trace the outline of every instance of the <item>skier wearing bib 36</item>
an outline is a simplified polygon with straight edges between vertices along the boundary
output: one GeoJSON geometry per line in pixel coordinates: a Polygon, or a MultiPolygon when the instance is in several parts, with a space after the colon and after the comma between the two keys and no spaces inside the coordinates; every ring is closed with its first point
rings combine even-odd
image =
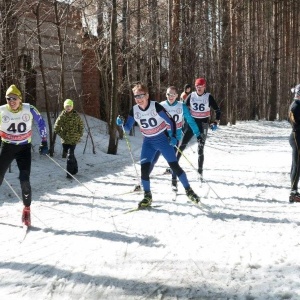
{"type": "Polygon", "coordinates": [[[298,185],[300,174],[300,116],[300,83],[294,88],[292,90],[294,93],[294,100],[290,106],[289,111],[289,120],[292,126],[292,132],[289,139],[289,142],[292,148],[292,163],[290,175],[291,183],[291,191],[289,199],[289,202],[293,203],[294,202],[300,202],[300,195],[298,192],[298,185]]]}
{"type": "Polygon", "coordinates": [[[20,91],[15,85],[11,85],[6,92],[6,97],[7,104],[0,106],[0,133],[2,140],[0,155],[0,186],[4,180],[4,176],[12,161],[15,159],[19,170],[19,177],[22,193],[22,198],[24,206],[22,217],[22,223],[27,226],[31,226],[30,209],[32,195],[30,182],[31,160],[31,148],[32,126],[32,120],[34,119],[37,124],[42,142],[39,148],[40,154],[48,154],[47,137],[46,125],[41,115],[35,107],[26,103],[22,103],[22,96],[20,91]]]}
{"type": "MultiPolygon", "coordinates": [[[[204,147],[210,120],[210,114],[211,108],[215,110],[216,116],[215,121],[210,123],[210,127],[212,130],[216,130],[219,123],[221,113],[220,109],[212,95],[206,91],[206,80],[203,78],[199,78],[195,80],[195,87],[196,91],[192,92],[187,98],[185,102],[190,111],[191,114],[197,124],[200,131],[203,139],[203,143],[198,143],[198,172],[202,181],[203,177],[204,147]]],[[[193,136],[193,133],[188,123],[185,122],[183,132],[184,136],[180,148],[181,153],[185,148],[193,136]]],[[[179,161],[181,155],[180,151],[177,156],[179,161]]]]}
{"type": "MultiPolygon", "coordinates": [[[[152,200],[152,196],[150,186],[150,178],[149,176],[152,162],[156,152],[159,151],[167,161],[170,167],[179,179],[185,189],[187,195],[193,202],[198,203],[200,199],[191,188],[185,173],[179,165],[173,147],[177,144],[176,133],[176,123],[161,105],[155,101],[150,101],[149,98],[148,88],[144,85],[139,83],[132,88],[132,89],[136,103],[131,110],[124,126],[125,131],[129,132],[135,122],[137,122],[144,137],[141,153],[141,180],[144,191],[144,199],[139,204],[140,208],[151,206],[152,200]],[[168,135],[167,128],[167,123],[170,124],[170,130],[168,135]]],[[[118,126],[123,126],[123,120],[119,116],[116,121],[118,126]]]]}

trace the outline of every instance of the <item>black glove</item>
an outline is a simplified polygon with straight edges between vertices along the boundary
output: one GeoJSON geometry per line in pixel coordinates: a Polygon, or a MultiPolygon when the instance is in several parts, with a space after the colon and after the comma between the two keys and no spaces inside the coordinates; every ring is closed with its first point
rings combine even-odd
{"type": "Polygon", "coordinates": [[[204,140],[200,134],[197,138],[198,145],[201,147],[205,146],[204,145],[204,140]]]}
{"type": "Polygon", "coordinates": [[[39,152],[41,155],[45,155],[49,153],[47,141],[42,141],[39,147],[39,152]]]}

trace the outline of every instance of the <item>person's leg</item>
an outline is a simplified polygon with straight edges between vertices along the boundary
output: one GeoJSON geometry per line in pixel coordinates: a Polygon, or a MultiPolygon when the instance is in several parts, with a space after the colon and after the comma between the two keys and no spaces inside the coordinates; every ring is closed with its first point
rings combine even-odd
{"type": "Polygon", "coordinates": [[[202,123],[201,134],[202,138],[204,142],[202,145],[199,145],[198,143],[198,172],[202,177],[203,173],[204,155],[204,147],[207,135],[208,127],[208,123],[202,123]]]}
{"type": "Polygon", "coordinates": [[[159,152],[161,151],[156,151],[156,154],[155,152],[154,158],[151,163],[149,174],[152,174],[150,173],[154,170],[153,169],[159,158],[161,153],[159,152]]]}
{"type": "Polygon", "coordinates": [[[300,202],[300,195],[298,192],[298,185],[300,174],[300,148],[299,150],[300,142],[300,133],[294,132],[292,132],[289,139],[290,144],[292,148],[292,162],[290,175],[291,183],[291,194],[290,192],[289,202],[293,203],[294,202],[300,202]]]}
{"type": "Polygon", "coordinates": [[[190,127],[186,122],[184,125],[183,134],[183,138],[181,142],[180,147],[179,146],[180,151],[178,151],[176,156],[178,161],[180,160],[181,154],[185,149],[187,146],[189,142],[192,138],[193,137],[193,133],[190,127]]]}
{"type": "Polygon", "coordinates": [[[142,146],[141,155],[141,181],[144,191],[144,196],[143,200],[139,202],[138,206],[141,208],[150,206],[152,202],[152,195],[150,185],[150,181],[151,163],[153,160],[155,156],[157,150],[154,148],[151,142],[151,138],[144,138],[144,141],[142,146]]]}
{"type": "Polygon", "coordinates": [[[30,182],[31,164],[31,144],[26,144],[28,145],[17,146],[15,147],[19,147],[19,151],[15,154],[17,165],[19,169],[19,177],[22,193],[22,197],[23,203],[25,207],[30,207],[32,198],[31,186],[30,182]]]}
{"type": "Polygon", "coordinates": [[[166,140],[161,142],[159,151],[160,150],[162,154],[167,161],[173,173],[177,176],[179,180],[182,184],[185,189],[186,193],[190,200],[196,203],[200,202],[200,198],[194,192],[190,186],[189,182],[187,178],[186,174],[180,166],[176,158],[176,156],[172,146],[170,146],[167,139],[166,140]]]}
{"type": "Polygon", "coordinates": [[[0,156],[0,185],[1,185],[4,179],[4,176],[9,167],[9,166],[14,159],[15,157],[15,145],[8,144],[4,142],[3,141],[1,145],[0,156]]]}
{"type": "Polygon", "coordinates": [[[289,141],[292,148],[292,163],[290,176],[291,182],[291,190],[294,191],[298,191],[298,185],[300,174],[300,148],[299,150],[300,145],[297,137],[297,133],[293,132],[291,133],[289,141]]]}

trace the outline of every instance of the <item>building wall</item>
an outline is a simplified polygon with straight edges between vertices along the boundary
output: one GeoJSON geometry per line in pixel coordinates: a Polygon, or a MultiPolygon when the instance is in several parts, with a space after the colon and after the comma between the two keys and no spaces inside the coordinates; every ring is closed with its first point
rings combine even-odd
{"type": "MultiPolygon", "coordinates": [[[[72,11],[68,18],[68,24],[62,24],[61,29],[61,34],[66,37],[64,44],[65,48],[64,63],[64,86],[65,98],[70,98],[74,101],[76,110],[98,118],[100,117],[100,110],[99,97],[100,93],[99,82],[99,75],[95,66],[95,57],[92,50],[87,50],[83,49],[83,41],[81,35],[81,17],[80,12],[72,7],[72,11]]],[[[45,1],[42,6],[40,19],[44,21],[41,26],[42,54],[49,101],[49,107],[51,111],[61,111],[63,102],[66,100],[61,98],[60,93],[61,64],[59,43],[57,29],[54,23],[54,15],[50,13],[54,10],[52,4],[45,1]]],[[[36,95],[35,104],[39,110],[44,111],[46,107],[45,95],[38,51],[38,41],[36,33],[36,18],[28,7],[28,11],[23,12],[19,20],[20,25],[18,42],[19,52],[20,56],[24,55],[30,58],[32,68],[36,74],[36,95]]],[[[33,95],[26,97],[25,84],[26,75],[22,77],[20,84],[25,96],[24,98],[32,101],[33,95]]],[[[61,4],[61,10],[65,6],[61,4]]]]}

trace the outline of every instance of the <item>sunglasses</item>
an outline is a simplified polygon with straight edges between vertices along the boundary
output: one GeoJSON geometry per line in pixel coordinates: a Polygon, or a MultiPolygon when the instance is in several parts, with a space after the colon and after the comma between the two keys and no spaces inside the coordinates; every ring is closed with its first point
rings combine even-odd
{"type": "Polygon", "coordinates": [[[167,92],[167,96],[173,97],[177,95],[178,94],[168,93],[167,92]]]}
{"type": "Polygon", "coordinates": [[[142,98],[147,94],[140,94],[138,95],[134,95],[135,100],[136,99],[140,99],[142,98]]]}
{"type": "Polygon", "coordinates": [[[15,101],[19,98],[14,97],[5,97],[7,101],[15,101]]]}

